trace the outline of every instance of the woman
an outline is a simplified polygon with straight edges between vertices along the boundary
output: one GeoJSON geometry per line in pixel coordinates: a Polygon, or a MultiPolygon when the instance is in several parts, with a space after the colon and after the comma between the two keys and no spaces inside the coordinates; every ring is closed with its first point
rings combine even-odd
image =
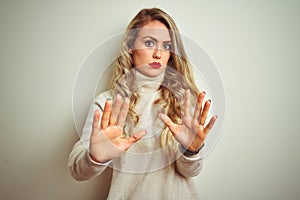
{"type": "Polygon", "coordinates": [[[194,82],[191,70],[176,24],[168,14],[157,8],[142,10],[133,18],[128,27],[121,48],[121,54],[117,60],[114,81],[111,90],[104,92],[97,96],[90,109],[81,138],[74,146],[69,157],[69,164],[73,177],[78,180],[86,180],[101,174],[109,165],[114,169],[108,199],[198,199],[197,193],[190,177],[198,175],[202,167],[201,151],[206,137],[218,117],[214,116],[205,124],[211,103],[210,100],[204,102],[205,92],[199,92],[194,82]]]}

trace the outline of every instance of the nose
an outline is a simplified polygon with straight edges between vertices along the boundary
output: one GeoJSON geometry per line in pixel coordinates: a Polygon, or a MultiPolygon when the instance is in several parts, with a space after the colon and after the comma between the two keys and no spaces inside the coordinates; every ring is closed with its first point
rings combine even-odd
{"type": "Polygon", "coordinates": [[[159,48],[155,48],[153,52],[153,58],[158,59],[162,58],[161,57],[161,49],[159,48]]]}

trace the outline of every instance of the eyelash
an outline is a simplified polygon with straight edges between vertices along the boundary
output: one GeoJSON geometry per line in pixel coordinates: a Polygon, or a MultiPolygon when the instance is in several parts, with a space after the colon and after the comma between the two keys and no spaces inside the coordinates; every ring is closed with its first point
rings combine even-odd
{"type": "MultiPolygon", "coordinates": [[[[146,42],[145,40],[145,45],[148,47],[153,47],[154,46],[154,42],[151,40],[147,40],[146,42]]],[[[163,46],[165,50],[170,50],[171,48],[171,44],[164,44],[163,46]]]]}
{"type": "Polygon", "coordinates": [[[145,40],[145,45],[148,47],[153,47],[154,46],[154,42],[151,40],[147,40],[146,42],[145,40]],[[150,43],[151,43],[151,44],[150,45],[150,43]]]}
{"type": "Polygon", "coordinates": [[[171,44],[165,44],[163,45],[166,50],[170,50],[171,48],[171,44]]]}

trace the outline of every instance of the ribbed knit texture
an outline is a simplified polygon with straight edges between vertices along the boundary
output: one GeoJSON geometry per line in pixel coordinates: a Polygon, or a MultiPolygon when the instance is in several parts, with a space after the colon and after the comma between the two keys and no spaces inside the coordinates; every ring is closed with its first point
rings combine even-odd
{"type": "Polygon", "coordinates": [[[132,133],[140,129],[147,129],[147,135],[142,139],[130,147],[127,152],[123,153],[119,158],[103,163],[94,162],[89,156],[88,150],[89,140],[92,128],[93,114],[96,109],[100,110],[98,104],[103,108],[106,99],[112,97],[111,91],[104,92],[97,96],[90,108],[88,116],[81,136],[81,140],[74,145],[69,157],[69,166],[73,177],[77,180],[86,180],[101,174],[108,166],[113,167],[112,180],[110,190],[107,199],[112,200],[135,200],[146,199],[156,200],[199,199],[191,177],[198,175],[201,171],[202,165],[201,153],[190,157],[183,156],[177,143],[174,148],[170,146],[167,147],[168,150],[162,148],[160,142],[161,129],[165,126],[158,116],[160,110],[157,105],[153,105],[153,101],[158,97],[158,89],[163,80],[164,74],[156,77],[147,77],[136,71],[137,83],[140,100],[135,109],[140,116],[140,120],[136,127],[127,119],[126,132],[132,133]]]}

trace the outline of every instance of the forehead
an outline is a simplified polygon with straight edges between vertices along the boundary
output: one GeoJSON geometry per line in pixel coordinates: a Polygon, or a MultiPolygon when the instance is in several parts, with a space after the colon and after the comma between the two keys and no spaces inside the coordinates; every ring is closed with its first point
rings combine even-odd
{"type": "Polygon", "coordinates": [[[147,36],[153,37],[159,41],[170,41],[171,39],[169,31],[165,25],[159,21],[155,20],[156,21],[152,21],[145,25],[140,28],[139,27],[138,34],[138,38],[148,37],[147,36]]]}

